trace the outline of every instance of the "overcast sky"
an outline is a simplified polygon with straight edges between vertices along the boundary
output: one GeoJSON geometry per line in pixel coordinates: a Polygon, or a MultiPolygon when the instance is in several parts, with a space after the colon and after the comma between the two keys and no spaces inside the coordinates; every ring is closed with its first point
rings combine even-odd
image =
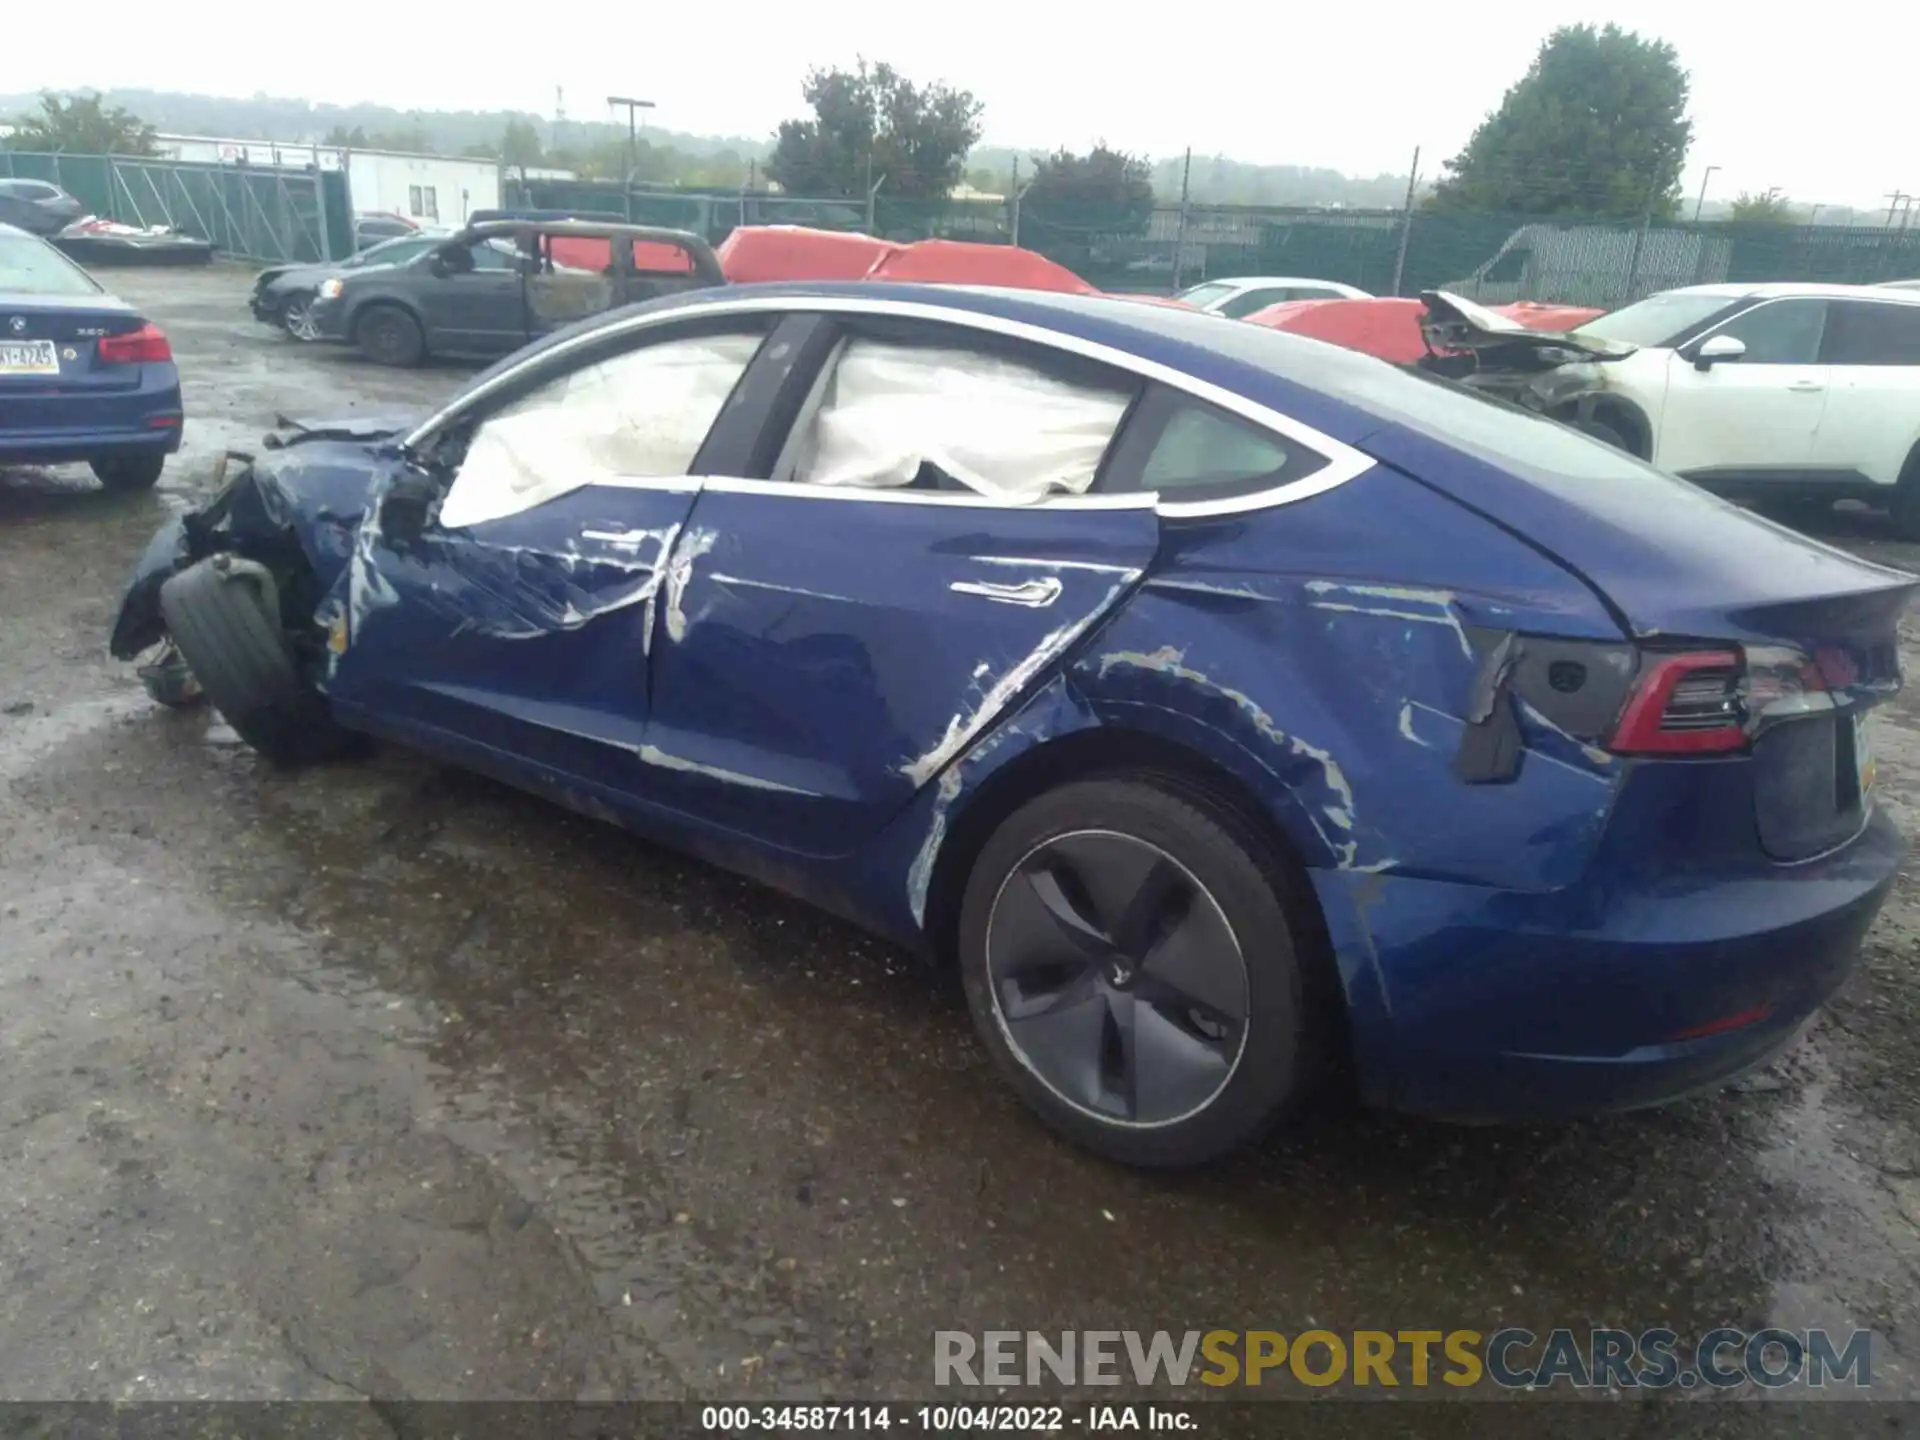
{"type": "Polygon", "coordinates": [[[1320,165],[1360,174],[1402,171],[1417,144],[1425,174],[1456,151],[1557,24],[1608,21],[1673,42],[1693,77],[1689,195],[1713,164],[1712,196],[1779,186],[1796,200],[1871,205],[1888,190],[1920,190],[1916,79],[1920,79],[1920,8],[1832,0],[1811,10],[1702,0],[1472,0],[1465,4],[1067,5],[1039,0],[973,0],[969,3],[728,4],[442,4],[419,0],[290,10],[253,0],[94,0],[79,36],[73,6],[5,0],[9,89],[136,86],[221,94],[308,92],[303,99],[435,109],[519,108],[550,116],[557,84],[574,119],[606,118],[610,92],[655,99],[661,125],[690,132],[761,135],[801,108],[799,85],[806,66],[883,58],[918,79],[941,78],[972,89],[985,103],[986,142],[1037,148],[1107,142],[1162,158],[1186,148],[1257,162],[1320,165]]]}

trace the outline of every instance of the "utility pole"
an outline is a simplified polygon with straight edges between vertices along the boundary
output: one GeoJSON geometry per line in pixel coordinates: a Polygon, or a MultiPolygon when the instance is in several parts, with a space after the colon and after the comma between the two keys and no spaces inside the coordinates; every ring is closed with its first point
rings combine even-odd
{"type": "Polygon", "coordinates": [[[1696,224],[1700,221],[1703,204],[1709,182],[1712,176],[1720,167],[1716,165],[1706,167],[1697,199],[1695,213],[1693,219],[1696,224]]]}
{"type": "Polygon", "coordinates": [[[1186,148],[1183,165],[1180,207],[1176,232],[1172,273],[1172,290],[1176,293],[1182,289],[1181,284],[1185,241],[1187,229],[1191,162],[1191,146],[1186,148]]]}
{"type": "Polygon", "coordinates": [[[1891,228],[1895,211],[1902,202],[1910,198],[1904,192],[1897,190],[1886,195],[1890,202],[1886,223],[1887,228],[1891,228]]]}
{"type": "Polygon", "coordinates": [[[1397,297],[1401,293],[1406,258],[1409,246],[1412,214],[1418,178],[1421,149],[1417,145],[1411,163],[1403,215],[1403,221],[1392,281],[1391,294],[1397,297]]]}
{"type": "Polygon", "coordinates": [[[633,218],[633,190],[637,157],[637,110],[655,108],[654,102],[649,100],[618,96],[608,96],[607,101],[610,108],[626,108],[629,121],[629,138],[626,173],[624,187],[626,219],[630,222],[633,218]]]}

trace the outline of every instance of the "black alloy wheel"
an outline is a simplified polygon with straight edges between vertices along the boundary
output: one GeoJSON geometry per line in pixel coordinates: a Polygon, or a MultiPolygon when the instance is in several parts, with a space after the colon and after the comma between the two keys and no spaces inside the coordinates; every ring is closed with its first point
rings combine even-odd
{"type": "Polygon", "coordinates": [[[1237,811],[1163,776],[1080,781],[1038,797],[1003,823],[976,862],[962,906],[959,953],[975,1024],[1002,1068],[1044,1120],[1074,1140],[1117,1160],[1143,1165],[1187,1165],[1213,1159],[1254,1137],[1302,1093],[1317,1047],[1303,1031],[1309,1009],[1295,952],[1292,888],[1237,811]]]}
{"type": "Polygon", "coordinates": [[[1231,926],[1211,893],[1163,850],[1133,836],[1081,831],[1051,839],[1030,852],[1001,888],[989,920],[987,962],[999,1016],[1014,1054],[1062,1101],[1101,1119],[1146,1127],[1174,1123],[1206,1107],[1229,1082],[1247,1037],[1248,989],[1245,960],[1231,926]]]}

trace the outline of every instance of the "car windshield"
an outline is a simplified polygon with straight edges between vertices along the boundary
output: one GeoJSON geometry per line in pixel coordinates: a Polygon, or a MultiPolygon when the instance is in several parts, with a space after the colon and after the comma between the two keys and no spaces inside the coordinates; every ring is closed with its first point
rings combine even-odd
{"type": "Polygon", "coordinates": [[[1643,347],[1663,347],[1692,328],[1736,303],[1736,296],[1676,291],[1658,294],[1591,321],[1571,332],[1580,336],[1643,347]]]}
{"type": "Polygon", "coordinates": [[[343,266],[353,268],[369,265],[401,264],[434,244],[432,239],[409,235],[386,240],[374,245],[343,262],[343,266]]]}
{"type": "Polygon", "coordinates": [[[0,234],[0,293],[59,296],[89,296],[104,293],[91,277],[51,246],[31,236],[20,234],[0,234]]]}
{"type": "Polygon", "coordinates": [[[1178,293],[1173,298],[1196,307],[1203,307],[1229,293],[1235,288],[1231,283],[1211,282],[1193,287],[1178,293]]]}

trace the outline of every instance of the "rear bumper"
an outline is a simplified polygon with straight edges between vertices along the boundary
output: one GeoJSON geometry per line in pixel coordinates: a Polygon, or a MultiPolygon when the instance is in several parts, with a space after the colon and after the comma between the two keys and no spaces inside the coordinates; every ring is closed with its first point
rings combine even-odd
{"type": "Polygon", "coordinates": [[[109,456],[136,454],[172,454],[180,449],[184,417],[177,369],[168,362],[143,366],[145,373],[135,388],[106,392],[30,392],[12,401],[0,399],[0,462],[39,464],[78,462],[109,456]]]}
{"type": "Polygon", "coordinates": [[[1864,936],[1896,879],[1904,845],[1890,820],[1880,812],[1854,841],[1827,858],[1746,877],[1693,881],[1677,875],[1664,885],[1622,884],[1616,875],[1550,894],[1524,895],[1414,879],[1321,872],[1318,882],[1347,980],[1358,1074],[1365,1098],[1385,1107],[1461,1121],[1541,1121],[1660,1104],[1729,1080],[1787,1047],[1848,976],[1864,936]]]}

